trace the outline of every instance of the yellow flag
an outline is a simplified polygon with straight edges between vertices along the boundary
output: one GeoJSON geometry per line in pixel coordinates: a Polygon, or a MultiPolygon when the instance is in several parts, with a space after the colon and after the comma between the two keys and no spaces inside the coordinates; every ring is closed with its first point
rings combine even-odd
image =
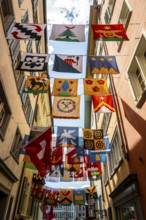
{"type": "Polygon", "coordinates": [[[55,96],[62,96],[64,97],[77,96],[78,83],[78,79],[61,79],[55,78],[54,81],[52,95],[55,96]]]}
{"type": "Polygon", "coordinates": [[[80,118],[80,96],[74,97],[62,97],[54,96],[54,99],[52,111],[52,117],[55,118],[61,118],[76,119],[80,118]]]}
{"type": "Polygon", "coordinates": [[[107,83],[105,78],[85,78],[84,80],[83,78],[84,84],[84,94],[87,95],[98,95],[109,94],[107,83]]]}

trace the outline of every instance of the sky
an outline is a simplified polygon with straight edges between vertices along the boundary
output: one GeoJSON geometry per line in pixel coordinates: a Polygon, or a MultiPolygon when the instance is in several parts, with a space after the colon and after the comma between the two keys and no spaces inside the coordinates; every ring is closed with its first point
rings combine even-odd
{"type": "MultiPolygon", "coordinates": [[[[84,42],[73,43],[65,42],[53,41],[49,40],[49,38],[53,24],[83,24],[87,26],[86,30],[86,34],[88,29],[89,15],[90,5],[92,4],[93,0],[50,0],[48,1],[47,2],[47,19],[48,25],[47,23],[48,33],[48,41],[49,55],[51,52],[50,58],[49,69],[49,73],[51,81],[51,87],[53,86],[53,82],[54,78],[68,78],[66,79],[78,78],[78,88],[78,95],[81,95],[80,114],[80,119],[74,119],[76,120],[68,119],[70,120],[64,119],[55,119],[53,120],[55,129],[56,131],[57,126],[66,126],[70,127],[70,126],[83,128],[84,126],[84,101],[83,88],[82,79],[85,78],[86,71],[87,39],[87,33],[86,36],[86,41],[84,42]],[[54,59],[54,55],[56,54],[73,55],[83,55],[83,72],[80,74],[74,74],[60,73],[53,71],[52,70],[54,59]]],[[[53,185],[57,187],[55,188],[62,187],[72,187],[74,183],[73,182],[60,184],[47,182],[48,187],[53,185]]],[[[80,188],[80,187],[89,186],[89,181],[86,181],[75,185],[80,188]]],[[[53,98],[52,96],[52,100],[53,102],[53,98]]]]}

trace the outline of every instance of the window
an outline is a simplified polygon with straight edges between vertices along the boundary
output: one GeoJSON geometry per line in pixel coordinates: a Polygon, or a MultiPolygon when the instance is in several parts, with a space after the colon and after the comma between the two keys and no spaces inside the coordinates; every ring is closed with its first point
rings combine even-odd
{"type": "Polygon", "coordinates": [[[28,178],[26,177],[24,177],[23,180],[21,191],[21,193],[19,203],[18,210],[19,214],[23,213],[24,209],[25,199],[26,201],[27,192],[29,188],[28,186],[29,186],[28,178]]]}
{"type": "Polygon", "coordinates": [[[28,53],[32,53],[32,40],[29,40],[27,46],[27,51],[28,53]]]}
{"type": "Polygon", "coordinates": [[[117,0],[109,0],[109,4],[106,10],[104,18],[106,24],[107,22],[107,24],[110,23],[112,14],[113,14],[113,10],[115,5],[115,1],[117,0]]]}
{"type": "Polygon", "coordinates": [[[19,56],[20,50],[20,42],[17,40],[9,40],[8,39],[10,52],[11,56],[12,62],[14,65],[16,61],[18,56],[19,56]]]}
{"type": "Polygon", "coordinates": [[[107,131],[108,127],[112,113],[108,112],[110,113],[105,113],[103,118],[102,125],[103,126],[101,126],[105,134],[107,131]]]}
{"type": "Polygon", "coordinates": [[[4,25],[4,28],[6,33],[6,35],[8,31],[14,21],[14,14],[13,12],[11,0],[2,0],[0,4],[0,12],[2,16],[2,20],[4,25]]]}
{"type": "Polygon", "coordinates": [[[12,146],[11,151],[12,156],[17,160],[19,159],[20,153],[19,155],[19,150],[22,144],[22,142],[23,140],[21,135],[19,129],[17,129],[16,132],[13,142],[12,146]]]}
{"type": "Polygon", "coordinates": [[[4,140],[5,133],[6,133],[10,118],[11,114],[10,108],[8,103],[7,100],[3,87],[1,81],[0,82],[0,139],[3,140],[4,140]]]}
{"type": "Polygon", "coordinates": [[[24,0],[18,0],[19,6],[20,8],[24,0]]]}
{"type": "Polygon", "coordinates": [[[141,108],[146,99],[146,38],[143,34],[140,40],[133,58],[129,68],[128,70],[128,74],[132,88],[134,95],[135,100],[136,102],[136,106],[137,108],[141,108]]]}
{"type": "Polygon", "coordinates": [[[21,20],[21,23],[28,23],[29,21],[29,19],[28,10],[27,10],[21,20]]]}
{"type": "Polygon", "coordinates": [[[111,143],[111,153],[109,155],[109,163],[110,173],[113,174],[115,170],[118,166],[122,158],[122,156],[121,145],[122,145],[119,131],[117,127],[115,129],[111,143]]]}
{"type": "MultiPolygon", "coordinates": [[[[125,29],[126,32],[129,23],[132,12],[131,8],[130,7],[126,1],[126,0],[123,2],[123,3],[121,11],[118,22],[119,23],[123,24],[123,25],[125,29]]],[[[121,48],[123,42],[122,41],[120,42],[117,41],[118,49],[119,52],[121,48]]]]}
{"type": "Polygon", "coordinates": [[[108,169],[107,162],[103,163],[103,177],[104,183],[105,185],[108,181],[108,169]]]}

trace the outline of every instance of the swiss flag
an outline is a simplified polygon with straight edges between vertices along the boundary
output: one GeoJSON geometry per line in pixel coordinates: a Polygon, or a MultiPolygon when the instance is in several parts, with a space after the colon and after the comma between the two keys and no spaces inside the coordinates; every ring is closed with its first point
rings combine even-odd
{"type": "Polygon", "coordinates": [[[50,162],[51,150],[51,142],[52,132],[51,127],[44,132],[36,138],[30,142],[24,147],[25,149],[25,150],[30,157],[31,160],[34,164],[38,170],[41,176],[44,177],[50,170],[50,166],[51,166],[50,162]]]}

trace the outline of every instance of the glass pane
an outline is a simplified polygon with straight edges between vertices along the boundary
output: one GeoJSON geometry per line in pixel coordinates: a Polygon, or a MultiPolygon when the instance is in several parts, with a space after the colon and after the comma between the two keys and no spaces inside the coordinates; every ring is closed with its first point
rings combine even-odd
{"type": "Polygon", "coordinates": [[[121,220],[138,220],[136,216],[136,212],[134,203],[131,203],[123,205],[120,209],[121,213],[121,220]]]}

